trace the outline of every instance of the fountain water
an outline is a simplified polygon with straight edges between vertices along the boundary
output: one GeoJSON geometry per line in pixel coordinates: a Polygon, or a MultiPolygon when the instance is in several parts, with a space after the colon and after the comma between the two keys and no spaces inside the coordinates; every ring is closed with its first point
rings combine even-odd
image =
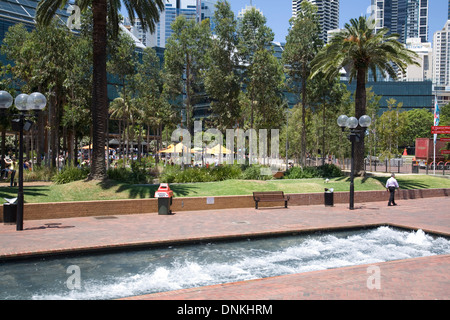
{"type": "Polygon", "coordinates": [[[164,248],[60,258],[50,258],[38,260],[0,263],[0,299],[108,299],[223,283],[356,265],[450,253],[450,241],[441,237],[433,237],[420,230],[414,232],[399,230],[388,227],[380,227],[375,229],[259,239],[253,240],[178,246],[164,248]],[[81,288],[70,290],[67,279],[73,275],[67,270],[71,266],[78,266],[81,288]]]}

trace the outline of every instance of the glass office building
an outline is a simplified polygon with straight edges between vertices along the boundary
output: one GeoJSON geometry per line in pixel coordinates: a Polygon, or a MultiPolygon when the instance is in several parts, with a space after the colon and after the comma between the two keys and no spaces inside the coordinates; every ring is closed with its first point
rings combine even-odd
{"type": "MultiPolygon", "coordinates": [[[[4,38],[6,33],[10,27],[18,23],[24,24],[26,28],[30,31],[35,28],[35,20],[36,8],[38,4],[39,0],[0,0],[0,45],[4,38]]],[[[57,10],[57,18],[61,20],[64,25],[71,14],[64,10],[57,10]]],[[[3,63],[7,62],[4,56],[0,55],[0,61],[3,63]]]]}
{"type": "MultiPolygon", "coordinates": [[[[327,44],[328,38],[328,31],[338,29],[339,27],[339,20],[340,4],[339,0],[306,0],[317,6],[318,10],[319,21],[321,28],[321,35],[320,37],[323,42],[327,44]]],[[[301,4],[303,0],[292,0],[292,16],[296,17],[298,12],[301,10],[301,4]]]]}
{"type": "MultiPolygon", "coordinates": [[[[387,101],[391,99],[395,99],[397,103],[403,103],[402,110],[406,111],[413,109],[427,109],[432,110],[434,106],[433,85],[431,80],[427,81],[384,81],[374,82],[370,81],[366,84],[366,88],[371,88],[374,94],[381,96],[380,103],[380,114],[387,110],[388,106],[387,101]]],[[[349,91],[354,94],[356,87],[356,80],[351,85],[347,81],[343,81],[349,91]]]]}
{"type": "Polygon", "coordinates": [[[372,0],[372,16],[374,16],[376,20],[376,29],[387,28],[389,29],[391,33],[396,33],[400,35],[399,42],[406,43],[407,38],[421,38],[422,42],[428,42],[428,0],[372,0]]]}
{"type": "Polygon", "coordinates": [[[190,19],[194,19],[197,21],[202,21],[210,18],[211,30],[214,28],[214,13],[216,0],[165,0],[165,10],[160,13],[160,20],[156,25],[156,29],[154,33],[150,33],[149,31],[142,28],[139,19],[130,22],[131,26],[131,33],[137,37],[146,47],[156,47],[165,48],[167,41],[173,32],[171,26],[172,24],[178,16],[182,15],[190,19]]]}

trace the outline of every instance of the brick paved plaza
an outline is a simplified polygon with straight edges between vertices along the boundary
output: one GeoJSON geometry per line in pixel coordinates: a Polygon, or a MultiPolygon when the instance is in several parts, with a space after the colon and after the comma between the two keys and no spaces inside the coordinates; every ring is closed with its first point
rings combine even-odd
{"type": "MultiPolygon", "coordinates": [[[[169,216],[147,213],[132,215],[119,215],[112,217],[93,217],[40,220],[25,220],[23,231],[17,232],[14,225],[0,224],[0,258],[4,259],[48,254],[149,245],[157,245],[198,240],[210,240],[246,236],[286,234],[307,231],[380,225],[389,225],[413,229],[418,229],[450,237],[450,197],[438,197],[434,198],[407,200],[398,200],[398,207],[387,207],[387,201],[355,204],[355,211],[348,210],[348,205],[338,204],[330,208],[322,205],[281,208],[264,208],[257,210],[251,208],[179,212],[169,216]]],[[[381,288],[369,290],[367,286],[368,266],[356,266],[219,285],[152,294],[129,299],[308,299],[450,299],[450,255],[444,255],[387,262],[374,264],[380,268],[381,288]]]]}

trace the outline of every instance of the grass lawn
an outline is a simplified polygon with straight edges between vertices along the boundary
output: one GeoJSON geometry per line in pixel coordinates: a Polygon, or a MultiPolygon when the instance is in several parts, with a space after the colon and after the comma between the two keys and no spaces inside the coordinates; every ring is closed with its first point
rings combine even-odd
{"type": "MultiPolygon", "coordinates": [[[[324,179],[312,179],[290,180],[286,179],[265,181],[243,180],[230,180],[218,182],[175,184],[170,185],[176,197],[216,196],[233,195],[250,195],[254,191],[274,191],[279,190],[288,193],[317,193],[324,192],[324,188],[333,188],[335,192],[344,191],[349,191],[349,177],[344,177],[330,179],[329,183],[324,183],[324,179]]],[[[103,200],[124,199],[140,199],[153,197],[154,193],[158,187],[154,185],[132,185],[110,181],[101,183],[93,181],[89,182],[80,181],[62,185],[53,184],[46,186],[24,186],[25,202],[30,203],[103,200]]],[[[397,179],[401,189],[450,188],[450,179],[421,175],[398,175],[397,179]]],[[[372,177],[368,178],[355,178],[355,191],[382,190],[388,177],[372,177]]],[[[0,198],[13,198],[17,196],[17,188],[7,187],[7,183],[0,186],[0,198]]]]}

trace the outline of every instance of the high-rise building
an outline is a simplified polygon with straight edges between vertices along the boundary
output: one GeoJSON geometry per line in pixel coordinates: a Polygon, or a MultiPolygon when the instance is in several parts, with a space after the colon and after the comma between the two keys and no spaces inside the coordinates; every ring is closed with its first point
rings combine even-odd
{"type": "Polygon", "coordinates": [[[450,20],[448,20],[445,25],[443,29],[434,33],[433,44],[433,66],[433,77],[436,85],[448,87],[450,86],[450,20]]]}
{"type": "Polygon", "coordinates": [[[411,64],[406,67],[404,75],[399,69],[398,76],[398,80],[417,81],[433,80],[432,79],[433,66],[432,62],[433,58],[432,49],[432,44],[428,42],[426,43],[422,42],[420,38],[409,38],[406,42],[406,48],[416,53],[418,57],[414,60],[420,65],[411,64]]]}
{"type": "Polygon", "coordinates": [[[372,0],[372,16],[374,16],[376,20],[376,29],[387,28],[389,29],[390,33],[396,33],[400,35],[400,42],[405,43],[408,38],[420,38],[422,42],[428,42],[428,4],[429,0],[372,0]]]}
{"type": "Polygon", "coordinates": [[[131,31],[146,47],[158,47],[165,48],[166,42],[172,33],[171,25],[179,15],[183,15],[189,19],[194,19],[197,21],[201,21],[209,18],[211,23],[212,30],[214,23],[213,18],[216,0],[165,0],[165,10],[160,13],[160,20],[156,25],[155,31],[153,34],[142,28],[139,20],[131,21],[131,31]]]}
{"type": "Polygon", "coordinates": [[[246,5],[246,7],[241,9],[238,14],[237,19],[239,20],[243,18],[246,12],[251,10],[254,9],[261,13],[262,16],[263,14],[263,12],[259,9],[251,5],[246,5]]]}
{"type": "Polygon", "coordinates": [[[448,20],[450,20],[450,0],[448,2],[448,20]]]}
{"type": "Polygon", "coordinates": [[[339,0],[292,0],[292,16],[296,17],[298,12],[301,10],[301,5],[302,1],[308,1],[317,6],[321,29],[321,38],[326,44],[328,40],[328,31],[339,28],[339,0]]]}

